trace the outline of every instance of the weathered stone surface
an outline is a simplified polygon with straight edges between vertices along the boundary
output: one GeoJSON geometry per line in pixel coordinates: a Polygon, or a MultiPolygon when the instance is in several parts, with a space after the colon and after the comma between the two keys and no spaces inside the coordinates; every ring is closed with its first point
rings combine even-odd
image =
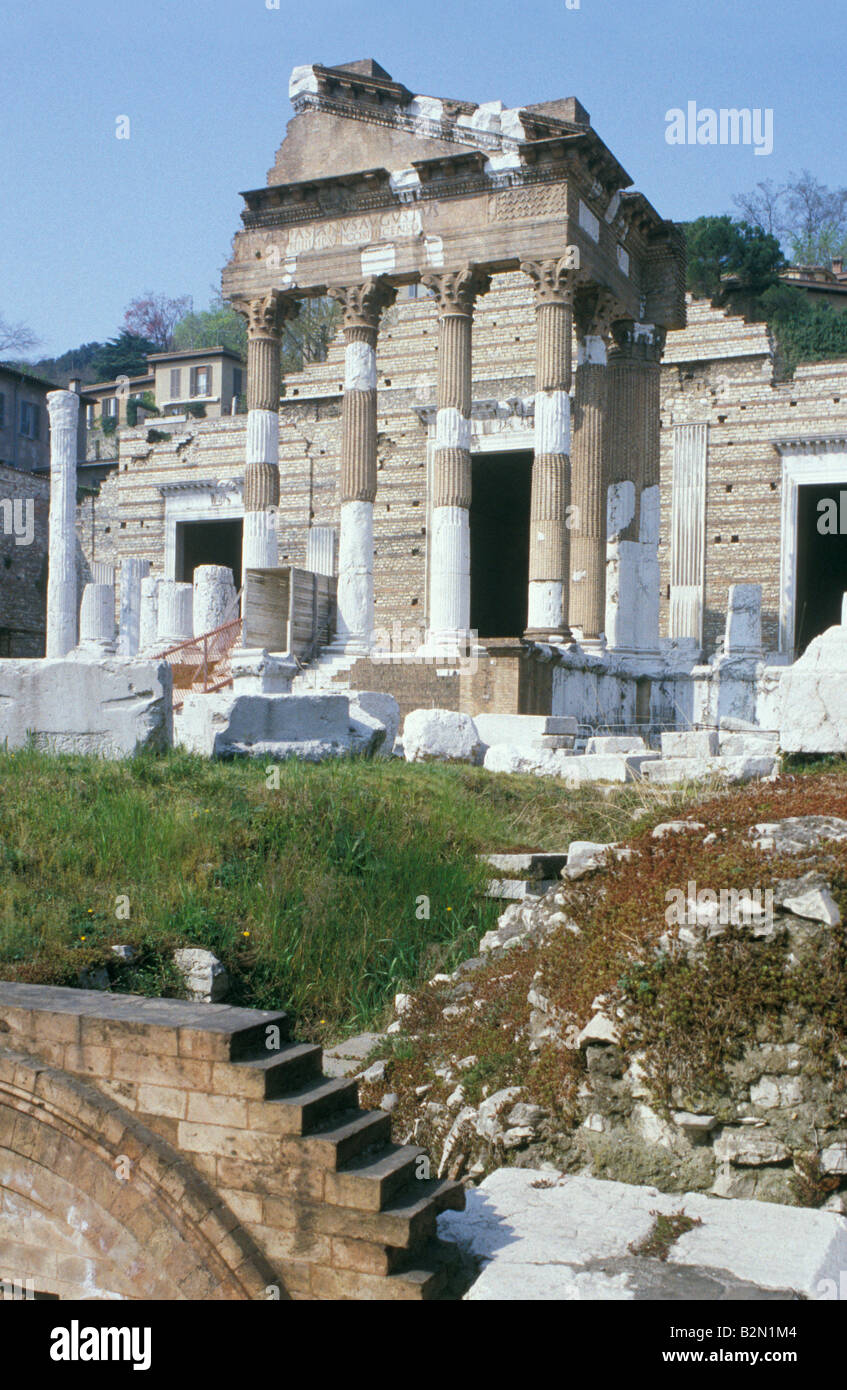
{"type": "Polygon", "coordinates": [[[781,896],[780,906],[794,915],[832,927],[840,925],[842,919],[840,910],[827,885],[811,883],[807,884],[800,880],[794,891],[781,896]]]}
{"type": "Polygon", "coordinates": [[[831,841],[838,843],[847,840],[847,820],[835,817],[821,816],[790,817],[776,822],[760,823],[752,827],[749,832],[756,848],[783,854],[810,854],[831,841]]]}
{"type": "Polygon", "coordinates": [[[616,736],[592,736],[586,741],[585,754],[590,755],[616,755],[645,752],[649,751],[643,737],[635,735],[620,735],[616,736]]]}
{"type": "Polygon", "coordinates": [[[354,743],[350,728],[349,703],[347,695],[235,695],[226,692],[215,694],[187,694],[179,723],[177,741],[190,750],[211,757],[246,755],[276,759],[299,757],[310,762],[352,752],[354,743]]]}
{"type": "Polygon", "coordinates": [[[520,879],[509,878],[489,881],[486,888],[486,896],[491,898],[518,901],[530,898],[537,899],[556,884],[557,880],[520,879]]]}
{"type": "Polygon", "coordinates": [[[779,761],[774,756],[751,757],[667,757],[645,765],[644,774],[649,781],[664,785],[719,778],[731,782],[741,783],[758,778],[772,777],[778,771],[779,761]]]}
{"type": "Polygon", "coordinates": [[[780,745],[785,752],[847,753],[847,627],[833,626],[812,640],[804,653],[784,674],[782,684],[782,715],[780,727],[780,745]]]}
{"type": "Polygon", "coordinates": [[[719,733],[719,749],[721,757],[758,757],[775,756],[779,749],[779,732],[759,731],[755,730],[739,732],[721,729],[719,733]]]}
{"type": "Polygon", "coordinates": [[[516,747],[506,744],[494,744],[487,749],[484,756],[483,765],[487,771],[494,772],[557,777],[564,777],[569,766],[576,761],[568,750],[553,750],[528,746],[516,747]]]}
{"type": "Polygon", "coordinates": [[[229,974],[218,958],[211,952],[202,948],[180,948],[174,952],[174,963],[184,978],[189,999],[199,1002],[211,1003],[223,1001],[229,989],[229,974]]]}
{"type": "Polygon", "coordinates": [[[717,755],[719,746],[718,734],[716,730],[689,730],[680,732],[662,732],[661,737],[661,745],[663,758],[688,758],[707,759],[717,755]]]}
{"type": "Polygon", "coordinates": [[[579,1033],[578,1042],[581,1049],[596,1044],[615,1044],[619,1041],[620,1035],[619,1030],[615,1022],[604,1013],[598,1012],[592,1018],[583,1030],[579,1033]]]}
{"type": "Polygon", "coordinates": [[[482,745],[473,720],[467,715],[448,710],[434,709],[429,710],[419,709],[409,713],[404,721],[402,739],[405,760],[411,762],[435,760],[478,763],[482,753],[482,745]]]}
{"type": "Polygon", "coordinates": [[[351,723],[361,717],[360,712],[383,726],[385,730],[385,736],[373,750],[377,757],[388,757],[392,756],[400,724],[400,709],[396,700],[391,694],[374,691],[363,691],[350,693],[350,709],[351,723]]]}
{"type": "Polygon", "coordinates": [[[715,1155],[718,1160],[736,1165],[753,1167],[783,1162],[790,1156],[787,1146],[773,1138],[748,1129],[726,1129],[721,1132],[714,1144],[715,1155]]]}
{"type": "Polygon", "coordinates": [[[481,856],[487,863],[505,876],[534,880],[555,879],[566,865],[568,858],[567,852],[560,853],[540,852],[520,854],[497,854],[481,856]]]}
{"type": "Polygon", "coordinates": [[[438,1219],[439,1234],[482,1264],[481,1273],[465,1297],[471,1301],[518,1299],[552,1300],[737,1299],[820,1297],[824,1280],[837,1279],[847,1257],[847,1225],[835,1214],[746,1201],[726,1202],[699,1194],[665,1195],[653,1188],[558,1174],[550,1170],[503,1168],[490,1175],[477,1189],[469,1189],[465,1213],[447,1213],[438,1219]],[[681,1211],[701,1222],[671,1244],[666,1262],[632,1252],[654,1229],[656,1211],[669,1214],[681,1211]]]}
{"type": "Polygon", "coordinates": [[[118,658],[101,659],[0,660],[0,743],[12,749],[24,746],[32,734],[37,747],[51,752],[93,754],[113,759],[130,756],[143,749],[164,749],[172,743],[171,670],[165,663],[118,658]]]}
{"type": "Polygon", "coordinates": [[[678,821],[665,822],[658,825],[652,831],[652,838],[660,840],[672,835],[697,832],[705,829],[704,824],[696,821],[688,820],[676,820],[678,821]]]}
{"type": "Polygon", "coordinates": [[[568,716],[504,714],[484,714],[474,715],[474,721],[481,741],[487,746],[506,744],[513,747],[545,746],[540,740],[552,739],[561,740],[560,747],[572,746],[578,727],[576,718],[568,716]]]}

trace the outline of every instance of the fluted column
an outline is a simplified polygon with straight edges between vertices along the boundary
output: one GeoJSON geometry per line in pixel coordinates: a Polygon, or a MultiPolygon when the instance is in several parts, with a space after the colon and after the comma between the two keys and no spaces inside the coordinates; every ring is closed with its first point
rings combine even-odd
{"type": "Polygon", "coordinates": [[[374,621],[373,540],[373,518],[377,484],[377,389],[376,348],[381,311],[395,300],[396,290],[382,277],[374,277],[354,286],[330,289],[329,294],[341,304],[344,312],[345,376],[342,406],[342,436],[340,474],[340,519],[336,645],[368,651],[373,641],[374,621]]]}
{"type": "Polygon", "coordinates": [[[616,314],[616,301],[605,291],[595,286],[586,286],[579,291],[575,303],[575,323],[577,335],[577,364],[574,376],[572,467],[573,524],[570,530],[571,555],[570,570],[569,621],[575,637],[584,647],[598,649],[604,645],[606,590],[606,485],[605,464],[608,399],[607,340],[611,324],[616,314]]]}
{"type": "Polygon", "coordinates": [[[78,418],[80,399],[77,393],[59,389],[46,395],[50,422],[50,486],[46,636],[46,657],[64,657],[76,646],[77,636],[76,510],[78,418]]]}
{"type": "Polygon", "coordinates": [[[570,408],[572,311],[577,276],[568,255],[559,259],[524,263],[522,268],[532,280],[535,291],[537,337],[534,451],[531,493],[527,638],[561,643],[571,640],[568,612],[569,602],[569,557],[570,455],[571,449],[570,408]]]}
{"type": "Polygon", "coordinates": [[[460,654],[468,648],[470,623],[470,526],[471,480],[472,324],[475,299],[488,291],[491,278],[469,263],[458,270],[428,273],[422,277],[423,283],[435,293],[439,317],[439,346],[436,435],[432,488],[431,533],[429,539],[430,573],[429,630],[427,646],[446,655],[460,654]]]}
{"type": "Polygon", "coordinates": [[[624,654],[651,655],[658,654],[659,580],[658,558],[660,485],[660,363],[666,331],[653,325],[619,319],[613,326],[608,368],[609,414],[609,460],[607,605],[606,620],[609,645],[624,654]]]}
{"type": "Polygon", "coordinates": [[[266,295],[250,301],[233,301],[234,307],[246,318],[248,333],[247,398],[248,409],[244,491],[243,574],[249,568],[275,568],[278,564],[277,512],[279,501],[279,410],[280,388],[280,338],[282,323],[298,314],[299,304],[295,299],[278,291],[272,291],[266,295]]]}

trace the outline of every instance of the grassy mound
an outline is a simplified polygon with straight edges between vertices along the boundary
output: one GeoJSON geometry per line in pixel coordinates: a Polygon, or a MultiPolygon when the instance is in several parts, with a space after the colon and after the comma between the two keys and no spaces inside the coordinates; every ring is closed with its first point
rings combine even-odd
{"type": "Polygon", "coordinates": [[[292,1009],[300,1036],[321,1039],[380,1023],[394,994],[473,954],[480,935],[494,925],[498,909],[479,895],[489,874],[476,856],[482,852],[561,848],[574,838],[614,839],[631,832],[650,811],[640,788],[570,791],[555,782],[529,777],[492,776],[479,769],[360,761],[281,765],[277,790],[260,763],[215,764],[179,753],[112,763],[79,757],[50,757],[29,751],[0,754],[0,976],[11,979],[75,986],[81,970],[107,965],[114,990],[178,996],[182,984],[169,959],[175,946],[194,945],[214,950],[231,973],[233,1003],[292,1009]],[[137,949],[132,965],[120,964],[109,948],[125,942],[137,949]]]}

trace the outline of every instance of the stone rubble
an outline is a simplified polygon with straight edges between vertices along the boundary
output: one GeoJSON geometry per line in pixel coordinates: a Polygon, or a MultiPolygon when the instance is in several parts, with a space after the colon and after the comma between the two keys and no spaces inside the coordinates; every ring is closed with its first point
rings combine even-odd
{"type": "MultiPolygon", "coordinates": [[[[834,1104],[830,1084],[820,1074],[813,1043],[785,1019],[774,1038],[748,1038],[719,1090],[693,1094],[674,1088],[667,1114],[653,1108],[649,1079],[638,1053],[625,1053],[620,1039],[628,1008],[608,995],[596,997],[587,1018],[563,1014],[545,993],[542,971],[537,971],[528,990],[529,1019],[519,1037],[531,1054],[551,1045],[582,1053],[585,1071],[572,1127],[563,1133],[541,1107],[532,1107],[527,1095],[497,1091],[471,1106],[460,1074],[477,1059],[434,1059],[433,1076],[452,1088],[445,1106],[428,1094],[413,1132],[440,1155],[440,1173],[455,1177],[477,1170],[490,1171],[504,1152],[515,1153],[521,1166],[565,1152],[569,1169],[638,1182],[642,1177],[673,1192],[693,1188],[727,1197],[794,1203],[797,1163],[816,1150],[821,1174],[847,1175],[847,1108],[834,1104]]],[[[815,869],[790,880],[774,880],[769,907],[739,893],[726,921],[713,903],[690,903],[692,924],[664,932],[656,950],[698,956],[706,940],[735,926],[761,941],[786,927],[794,956],[823,949],[842,919],[825,876],[815,869]]],[[[573,842],[560,881],[543,896],[510,903],[480,943],[479,956],[429,983],[443,995],[445,1016],[458,1016],[473,1002],[473,972],[480,961],[504,961],[527,944],[543,947],[560,931],[581,932],[569,913],[571,895],[582,890],[582,874],[603,874],[605,866],[634,852],[625,845],[573,842]]],[[[751,827],[750,836],[809,855],[847,837],[847,820],[811,816],[751,827]]],[[[676,834],[701,834],[704,824],[693,820],[662,823],[652,834],[659,841],[676,834]]],[[[847,1185],[840,1191],[821,1195],[834,1211],[847,1206],[847,1185]]],[[[400,1017],[390,1031],[403,1031],[400,1017]]]]}

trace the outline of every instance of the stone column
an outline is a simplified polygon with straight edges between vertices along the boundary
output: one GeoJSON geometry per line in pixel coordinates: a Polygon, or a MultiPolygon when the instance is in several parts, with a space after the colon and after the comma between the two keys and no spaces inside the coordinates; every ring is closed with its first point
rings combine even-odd
{"type": "Polygon", "coordinates": [[[490,288],[490,278],[470,263],[458,270],[426,273],[421,281],[435,293],[439,317],[439,336],[436,435],[431,505],[431,533],[429,537],[430,587],[428,649],[449,656],[461,655],[468,648],[470,621],[470,545],[471,461],[470,450],[472,391],[472,320],[476,298],[490,288]]]}
{"type": "Polygon", "coordinates": [[[342,437],[340,471],[340,524],[338,572],[336,647],[367,652],[372,644],[374,627],[373,538],[373,515],[377,484],[377,401],[376,346],[380,314],[394,300],[396,292],[383,277],[374,277],[354,286],[329,289],[330,295],[340,303],[344,311],[345,375],[342,409],[342,437]]]}
{"type": "Polygon", "coordinates": [[[247,397],[248,409],[244,491],[243,576],[248,568],[276,568],[278,563],[277,512],[279,501],[279,410],[280,388],[280,336],[282,323],[299,312],[299,302],[279,291],[273,291],[262,297],[249,301],[233,300],[233,307],[246,318],[248,331],[247,397]]]}
{"type": "Polygon", "coordinates": [[[139,638],[138,652],[147,655],[158,650],[158,611],[160,587],[164,581],[159,577],[147,577],[141,579],[140,590],[139,638]]]}
{"type": "Polygon", "coordinates": [[[703,638],[706,500],[709,432],[709,423],[687,423],[673,426],[673,465],[671,511],[669,637],[675,640],[688,640],[701,650],[703,638]]]}
{"type": "Polygon", "coordinates": [[[576,293],[574,317],[577,335],[577,366],[574,375],[574,426],[571,462],[572,482],[573,524],[570,531],[571,554],[570,567],[569,622],[576,639],[586,648],[597,650],[604,647],[606,592],[606,432],[608,401],[607,336],[616,315],[617,302],[607,292],[595,286],[587,286],[576,293]]]}
{"type": "Polygon", "coordinates": [[[306,569],[314,573],[334,577],[337,573],[337,534],[335,528],[321,526],[310,528],[307,535],[307,550],[306,569]]]}
{"type": "Polygon", "coordinates": [[[114,583],[95,582],[87,583],[83,592],[80,615],[80,638],[78,651],[84,654],[97,655],[107,655],[115,652],[115,600],[114,583]]]}
{"type": "Polygon", "coordinates": [[[613,341],[608,358],[609,469],[607,606],[606,627],[609,645],[623,654],[656,656],[659,650],[659,571],[658,566],[660,441],[660,362],[665,336],[663,328],[621,319],[612,326],[613,341]]]}
{"type": "Polygon", "coordinates": [[[193,639],[193,584],[167,580],[161,580],[158,592],[158,617],[157,640],[160,650],[193,639]]]}
{"type": "Polygon", "coordinates": [[[569,622],[569,534],[568,527],[570,500],[570,404],[572,312],[577,276],[569,255],[558,259],[524,263],[521,268],[532,280],[535,292],[537,336],[536,352],[535,436],[531,494],[527,638],[560,644],[572,640],[569,622]]]}
{"type": "Polygon", "coordinates": [[[77,638],[76,504],[79,396],[72,391],[58,390],[47,394],[47,404],[50,421],[50,484],[46,642],[46,657],[64,657],[75,647],[77,638]]]}
{"type": "Polygon", "coordinates": [[[205,565],[196,567],[193,577],[193,633],[198,637],[237,619],[237,595],[232,570],[228,567],[213,565],[205,565]]]}
{"type": "Polygon", "coordinates": [[[144,579],[149,576],[150,561],[139,557],[125,557],[121,563],[120,586],[120,605],[118,651],[120,655],[131,657],[136,655],[140,647],[141,601],[141,586],[144,579]]]}

